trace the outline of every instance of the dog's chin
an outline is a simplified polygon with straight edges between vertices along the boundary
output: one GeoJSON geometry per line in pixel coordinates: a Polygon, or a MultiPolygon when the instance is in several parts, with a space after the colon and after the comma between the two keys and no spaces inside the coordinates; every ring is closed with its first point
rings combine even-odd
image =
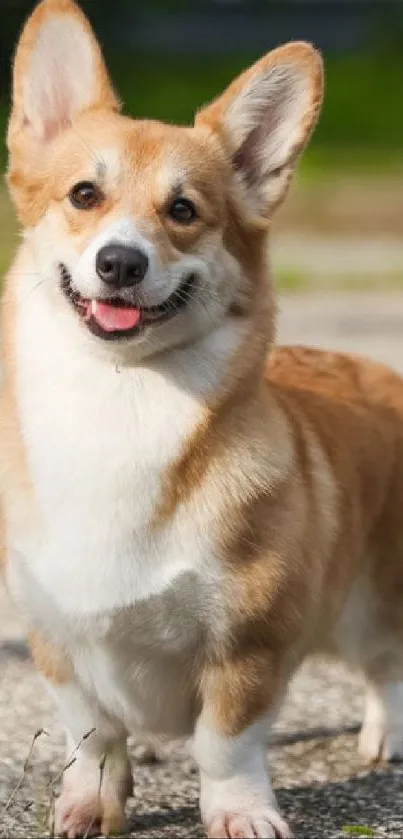
{"type": "Polygon", "coordinates": [[[157,327],[171,320],[185,309],[193,298],[197,284],[197,277],[193,273],[186,276],[177,289],[161,304],[149,307],[138,306],[117,295],[107,298],[85,298],[74,287],[71,275],[66,266],[61,262],[59,266],[61,291],[80,321],[88,330],[91,334],[104,341],[127,341],[140,337],[151,328],[157,327]]]}

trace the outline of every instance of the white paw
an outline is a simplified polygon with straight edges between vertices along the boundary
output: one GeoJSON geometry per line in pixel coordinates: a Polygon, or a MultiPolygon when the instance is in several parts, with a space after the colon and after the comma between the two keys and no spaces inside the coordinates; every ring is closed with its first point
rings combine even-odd
{"type": "Polygon", "coordinates": [[[62,792],[55,805],[55,833],[59,836],[65,836],[69,839],[86,835],[91,835],[100,831],[102,817],[102,812],[100,800],[98,796],[92,796],[87,798],[81,799],[68,792],[62,792]]]}
{"type": "Polygon", "coordinates": [[[370,764],[376,762],[381,759],[382,755],[384,739],[385,738],[384,727],[381,723],[374,723],[364,722],[359,734],[358,745],[358,751],[360,756],[365,762],[370,764]]]}
{"type": "Polygon", "coordinates": [[[207,831],[209,839],[251,839],[255,837],[259,839],[291,839],[292,834],[288,826],[275,808],[266,807],[246,812],[222,812],[215,815],[208,826],[207,831]]]}
{"type": "Polygon", "coordinates": [[[362,727],[359,735],[358,748],[359,754],[364,761],[368,763],[374,763],[379,761],[398,762],[403,761],[403,730],[400,726],[389,730],[385,730],[385,725],[381,723],[373,723],[365,722],[362,727]]]}
{"type": "Polygon", "coordinates": [[[77,837],[84,837],[101,834],[105,836],[123,831],[127,825],[124,809],[122,805],[116,801],[109,803],[102,801],[97,794],[80,797],[67,790],[62,792],[55,805],[54,831],[57,836],[63,836],[69,839],[77,839],[77,837]]]}
{"type": "Polygon", "coordinates": [[[403,761],[403,682],[385,684],[376,688],[371,687],[368,692],[364,722],[360,732],[358,746],[359,753],[364,760],[370,763],[380,761],[403,761]]]}
{"type": "Polygon", "coordinates": [[[395,762],[399,762],[403,761],[403,730],[399,729],[394,731],[389,731],[384,738],[382,750],[382,759],[386,761],[395,762]]]}

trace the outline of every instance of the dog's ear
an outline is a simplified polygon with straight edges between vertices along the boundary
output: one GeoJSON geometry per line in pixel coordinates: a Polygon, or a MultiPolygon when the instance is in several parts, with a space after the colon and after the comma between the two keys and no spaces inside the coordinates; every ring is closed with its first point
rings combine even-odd
{"type": "Polygon", "coordinates": [[[323,68],[321,56],[311,45],[303,42],[293,42],[285,45],[269,53],[233,81],[223,94],[197,114],[196,125],[205,125],[217,133],[231,156],[233,167],[239,174],[246,199],[252,212],[266,217],[283,198],[297,159],[307,142],[318,117],[323,93],[323,68]]]}
{"type": "Polygon", "coordinates": [[[43,0],[35,9],[24,28],[16,51],[13,80],[13,102],[7,143],[12,147],[14,139],[24,137],[24,142],[32,140],[35,146],[46,144],[72,123],[77,115],[91,108],[118,109],[118,102],[112,89],[99,45],[84,14],[72,0],[43,0]]]}

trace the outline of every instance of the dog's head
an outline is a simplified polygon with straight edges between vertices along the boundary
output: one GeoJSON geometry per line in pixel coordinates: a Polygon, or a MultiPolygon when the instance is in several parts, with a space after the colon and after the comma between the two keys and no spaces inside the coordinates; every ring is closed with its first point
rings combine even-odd
{"type": "Polygon", "coordinates": [[[47,296],[56,313],[63,309],[93,341],[118,343],[122,350],[134,346],[141,357],[206,333],[231,313],[248,315],[256,302],[265,235],[273,210],[282,200],[296,162],[318,117],[322,92],[322,64],[319,55],[309,44],[292,43],[273,51],[236,79],[222,96],[198,113],[193,127],[178,127],[151,121],[136,121],[121,115],[98,44],[84,15],[71,0],[43,0],[28,20],[17,49],[14,72],[13,105],[8,134],[10,161],[8,182],[22,222],[35,253],[36,267],[42,280],[36,292],[47,296]]]}

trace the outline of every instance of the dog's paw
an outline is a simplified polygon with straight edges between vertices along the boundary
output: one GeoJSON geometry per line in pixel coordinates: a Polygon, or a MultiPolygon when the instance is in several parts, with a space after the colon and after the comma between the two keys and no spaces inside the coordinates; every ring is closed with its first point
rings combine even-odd
{"type": "Polygon", "coordinates": [[[57,836],[62,836],[68,839],[98,835],[106,836],[125,831],[127,824],[124,808],[117,801],[110,804],[100,800],[99,794],[83,798],[75,796],[69,791],[64,791],[56,801],[54,819],[54,831],[57,836]]]}
{"type": "Polygon", "coordinates": [[[400,728],[395,730],[385,731],[383,726],[369,725],[364,724],[360,732],[358,746],[358,751],[361,758],[367,763],[375,763],[379,761],[392,762],[403,762],[403,732],[400,728]]]}
{"type": "Polygon", "coordinates": [[[217,813],[212,819],[207,829],[208,839],[250,839],[255,836],[259,839],[291,839],[292,834],[287,824],[275,808],[269,807],[248,812],[227,812],[217,813]]]}
{"type": "Polygon", "coordinates": [[[70,839],[75,839],[86,835],[90,836],[100,832],[102,817],[102,808],[99,796],[93,796],[86,798],[78,798],[71,793],[66,791],[61,793],[55,804],[54,825],[55,834],[58,836],[64,836],[70,839]]]}
{"type": "Polygon", "coordinates": [[[361,759],[366,763],[370,764],[379,761],[382,757],[383,747],[385,734],[383,725],[371,724],[365,721],[359,733],[358,744],[358,752],[361,759]]]}
{"type": "Polygon", "coordinates": [[[382,760],[390,762],[403,762],[403,730],[400,729],[395,731],[389,731],[385,737],[382,746],[382,760]]]}
{"type": "Polygon", "coordinates": [[[366,708],[364,720],[359,736],[358,749],[360,755],[366,762],[371,763],[382,761],[399,762],[403,760],[403,682],[394,682],[375,687],[371,686],[368,691],[366,708]]]}

